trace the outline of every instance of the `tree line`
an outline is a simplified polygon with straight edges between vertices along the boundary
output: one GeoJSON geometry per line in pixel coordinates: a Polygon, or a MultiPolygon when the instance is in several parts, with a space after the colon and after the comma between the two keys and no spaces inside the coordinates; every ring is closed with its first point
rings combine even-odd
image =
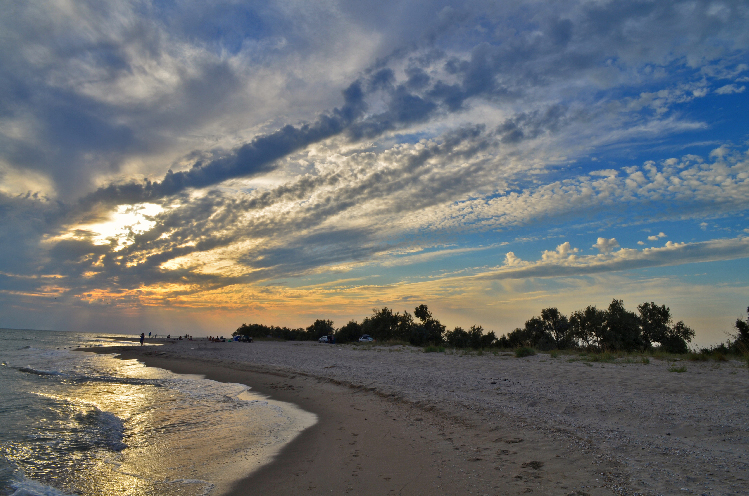
{"type": "MultiPolygon", "coordinates": [[[[540,315],[530,318],[522,328],[518,328],[498,338],[493,331],[485,332],[481,326],[471,326],[467,331],[460,327],[449,330],[433,316],[426,305],[418,305],[412,314],[407,311],[400,313],[386,307],[376,310],[360,323],[354,320],[335,330],[333,320],[319,319],[306,328],[293,329],[259,324],[243,324],[233,334],[257,338],[267,337],[286,340],[317,340],[322,336],[333,335],[338,343],[356,342],[364,333],[381,342],[407,342],[415,346],[442,346],[477,349],[494,347],[508,349],[527,347],[543,350],[585,349],[608,351],[645,351],[655,348],[672,353],[687,353],[695,332],[681,321],[674,322],[669,307],[651,302],[640,303],[636,312],[626,310],[622,300],[614,299],[606,310],[590,306],[566,316],[555,307],[543,309],[540,315]]],[[[736,324],[737,333],[735,340],[717,348],[725,351],[743,353],[749,351],[749,319],[745,322],[739,319],[736,324]]]]}

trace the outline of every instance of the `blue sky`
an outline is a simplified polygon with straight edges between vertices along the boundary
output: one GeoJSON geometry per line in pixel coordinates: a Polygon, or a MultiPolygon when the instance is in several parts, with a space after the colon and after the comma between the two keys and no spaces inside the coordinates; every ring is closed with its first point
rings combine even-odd
{"type": "Polygon", "coordinates": [[[304,327],[317,318],[330,318],[339,326],[385,305],[402,312],[424,302],[447,326],[481,325],[502,335],[552,305],[565,313],[620,298],[632,310],[645,300],[664,304],[696,331],[699,346],[724,342],[748,301],[749,95],[749,7],[742,1],[636,2],[576,1],[544,2],[296,2],[31,1],[4,6],[0,41],[0,325],[7,327],[226,334],[245,321],[304,327]]]}

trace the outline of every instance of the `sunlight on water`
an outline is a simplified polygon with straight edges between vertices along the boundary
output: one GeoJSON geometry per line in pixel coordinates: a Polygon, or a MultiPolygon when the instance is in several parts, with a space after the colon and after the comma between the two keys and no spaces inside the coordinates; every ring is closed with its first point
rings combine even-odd
{"type": "Polygon", "coordinates": [[[0,381],[13,381],[20,407],[23,403],[28,413],[24,418],[14,409],[0,409],[0,421],[7,420],[12,427],[0,446],[0,494],[61,494],[42,491],[35,484],[72,494],[171,495],[222,494],[237,481],[270,460],[280,449],[300,432],[316,422],[316,417],[291,405],[273,401],[249,391],[244,385],[219,383],[194,376],[181,376],[159,369],[146,367],[134,360],[120,360],[104,355],[29,347],[25,349],[3,350],[5,367],[0,367],[0,381]]]}

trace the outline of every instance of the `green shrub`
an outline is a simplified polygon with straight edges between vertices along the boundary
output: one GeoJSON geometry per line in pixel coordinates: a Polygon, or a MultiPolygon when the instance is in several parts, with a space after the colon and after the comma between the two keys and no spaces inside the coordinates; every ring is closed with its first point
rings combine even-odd
{"type": "Polygon", "coordinates": [[[432,345],[424,347],[424,351],[425,353],[429,353],[438,352],[442,353],[445,352],[445,348],[442,346],[437,346],[432,345]]]}
{"type": "Polygon", "coordinates": [[[687,358],[691,361],[706,361],[709,359],[709,355],[705,353],[690,352],[687,358]]]}
{"type": "Polygon", "coordinates": [[[594,353],[585,359],[592,362],[602,362],[611,363],[616,361],[617,356],[612,353],[608,351],[606,351],[599,353],[594,353]]]}
{"type": "Polygon", "coordinates": [[[515,349],[514,353],[516,358],[521,358],[529,356],[532,356],[536,354],[536,352],[533,348],[527,347],[520,347],[516,349],[515,349]]]}
{"type": "Polygon", "coordinates": [[[715,352],[713,355],[714,360],[720,362],[724,362],[728,361],[728,359],[726,355],[720,352],[715,352]]]}
{"type": "Polygon", "coordinates": [[[673,365],[667,370],[670,372],[682,373],[687,371],[686,367],[685,366],[681,366],[677,367],[674,365],[673,365]]]}

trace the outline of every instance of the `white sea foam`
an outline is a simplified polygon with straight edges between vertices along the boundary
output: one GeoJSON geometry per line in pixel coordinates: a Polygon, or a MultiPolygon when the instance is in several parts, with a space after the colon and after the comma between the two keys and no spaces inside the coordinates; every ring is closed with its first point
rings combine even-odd
{"type": "Polygon", "coordinates": [[[22,480],[12,483],[12,488],[16,490],[10,496],[73,496],[68,493],[63,492],[51,486],[45,485],[36,481],[23,478],[22,480]]]}

